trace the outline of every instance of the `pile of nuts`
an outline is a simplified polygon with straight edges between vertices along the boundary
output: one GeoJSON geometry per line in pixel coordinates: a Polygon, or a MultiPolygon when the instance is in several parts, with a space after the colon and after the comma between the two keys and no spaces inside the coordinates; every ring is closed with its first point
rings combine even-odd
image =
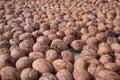
{"type": "Polygon", "coordinates": [[[0,0],[0,80],[120,80],[120,0],[0,0]],[[80,57],[76,60],[74,54],[75,52],[79,53],[80,57]]]}

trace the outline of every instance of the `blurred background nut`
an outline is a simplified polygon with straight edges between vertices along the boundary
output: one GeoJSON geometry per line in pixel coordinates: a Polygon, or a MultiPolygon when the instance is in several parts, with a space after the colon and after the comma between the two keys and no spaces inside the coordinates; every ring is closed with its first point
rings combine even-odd
{"type": "Polygon", "coordinates": [[[35,70],[31,68],[25,68],[21,73],[21,80],[37,80],[38,78],[38,72],[35,70]]]}
{"type": "Polygon", "coordinates": [[[9,66],[5,66],[7,67],[3,67],[0,72],[1,78],[3,80],[20,80],[20,74],[16,68],[9,66]]]}
{"type": "Polygon", "coordinates": [[[75,39],[76,38],[72,35],[68,35],[68,36],[63,37],[63,41],[68,45],[72,45],[71,44],[75,39]]]}
{"type": "Polygon", "coordinates": [[[0,48],[0,55],[6,54],[10,54],[10,52],[8,48],[0,48]]]}
{"type": "Polygon", "coordinates": [[[112,46],[111,47],[114,52],[120,52],[120,44],[118,43],[114,43],[110,45],[112,46]]]}
{"type": "Polygon", "coordinates": [[[53,72],[53,66],[52,65],[48,60],[44,59],[36,59],[32,64],[33,69],[34,69],[40,73],[41,74],[47,72],[53,72]]]}
{"type": "Polygon", "coordinates": [[[19,40],[23,40],[27,38],[32,38],[33,37],[31,33],[25,32],[27,33],[24,33],[19,36],[19,40]]]}
{"type": "Polygon", "coordinates": [[[59,80],[73,80],[73,78],[72,74],[68,71],[64,69],[63,69],[59,71],[58,71],[56,75],[56,76],[58,79],[59,80]]]}

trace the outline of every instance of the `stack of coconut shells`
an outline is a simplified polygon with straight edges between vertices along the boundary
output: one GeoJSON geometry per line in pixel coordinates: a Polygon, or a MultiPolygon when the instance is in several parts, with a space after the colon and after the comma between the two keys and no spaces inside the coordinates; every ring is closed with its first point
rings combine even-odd
{"type": "Polygon", "coordinates": [[[0,80],[120,80],[120,0],[0,0],[0,80]],[[78,55],[76,59],[75,55],[78,55]]]}

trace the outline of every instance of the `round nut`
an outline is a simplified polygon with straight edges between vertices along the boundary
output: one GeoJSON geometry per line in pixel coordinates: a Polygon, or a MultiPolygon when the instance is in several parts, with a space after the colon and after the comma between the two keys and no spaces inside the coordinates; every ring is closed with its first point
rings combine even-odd
{"type": "Polygon", "coordinates": [[[63,39],[64,42],[68,45],[70,45],[75,39],[76,38],[72,35],[67,35],[69,36],[65,36],[63,39]]]}
{"type": "Polygon", "coordinates": [[[44,57],[45,57],[43,53],[39,52],[30,52],[29,55],[29,57],[35,59],[35,60],[40,58],[41,60],[41,58],[44,59],[44,57]]]}
{"type": "Polygon", "coordinates": [[[47,36],[41,36],[37,38],[37,42],[42,43],[50,44],[50,41],[47,36]]]}

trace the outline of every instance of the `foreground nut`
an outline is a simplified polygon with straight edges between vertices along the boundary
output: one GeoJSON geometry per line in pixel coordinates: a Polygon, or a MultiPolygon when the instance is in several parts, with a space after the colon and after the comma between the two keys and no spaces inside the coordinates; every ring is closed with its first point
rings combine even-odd
{"type": "Polygon", "coordinates": [[[24,33],[19,36],[19,40],[23,40],[27,38],[32,38],[33,37],[31,33],[25,32],[27,33],[24,33]]]}
{"type": "Polygon", "coordinates": [[[65,69],[69,71],[70,72],[74,71],[73,70],[73,66],[69,61],[61,60],[63,59],[58,59],[54,61],[52,62],[54,63],[52,63],[56,71],[58,71],[62,69],[65,69]]]}
{"type": "Polygon", "coordinates": [[[67,35],[69,36],[65,36],[63,39],[64,42],[68,45],[70,45],[75,39],[76,38],[72,35],[67,35]]]}
{"type": "Polygon", "coordinates": [[[31,58],[27,57],[22,57],[18,60],[17,60],[16,64],[16,68],[20,71],[24,70],[23,69],[31,67],[32,65],[33,60],[31,58]]]}
{"type": "Polygon", "coordinates": [[[111,47],[114,52],[120,52],[120,44],[118,43],[114,43],[110,45],[112,46],[111,47]]]}
{"type": "Polygon", "coordinates": [[[32,66],[35,70],[39,71],[40,75],[42,73],[49,72],[53,72],[53,66],[52,65],[48,60],[44,59],[38,59],[34,61],[32,65],[32,66]]]}
{"type": "Polygon", "coordinates": [[[21,73],[21,80],[37,80],[38,78],[38,72],[35,70],[31,68],[25,68],[21,73]]]}
{"type": "Polygon", "coordinates": [[[3,80],[20,80],[20,75],[16,68],[9,66],[5,66],[7,67],[3,67],[0,72],[1,78],[3,80]]]}
{"type": "Polygon", "coordinates": [[[74,61],[74,54],[69,50],[65,50],[61,52],[62,59],[66,61],[69,61],[73,63],[74,61]]]}
{"type": "Polygon", "coordinates": [[[71,44],[72,48],[76,51],[81,51],[82,49],[85,44],[85,42],[81,40],[74,40],[71,44]]]}
{"type": "Polygon", "coordinates": [[[41,36],[37,38],[37,42],[41,43],[42,42],[43,43],[50,44],[50,41],[47,36],[41,36]]]}
{"type": "Polygon", "coordinates": [[[17,60],[18,59],[21,57],[22,57],[26,55],[26,52],[18,47],[14,48],[11,50],[11,56],[15,59],[17,60]]]}
{"type": "Polygon", "coordinates": [[[43,73],[41,77],[40,76],[39,80],[58,80],[55,75],[52,74],[48,72],[44,73],[43,73]]]}
{"type": "Polygon", "coordinates": [[[73,78],[72,74],[68,71],[64,69],[63,69],[59,71],[58,71],[56,75],[56,76],[58,79],[59,80],[73,80],[73,78]]]}
{"type": "Polygon", "coordinates": [[[45,53],[49,48],[48,44],[44,43],[40,43],[38,42],[33,45],[33,50],[34,52],[38,52],[45,53]]]}
{"type": "Polygon", "coordinates": [[[75,68],[73,72],[73,76],[75,80],[91,80],[91,77],[89,73],[83,68],[75,68]]]}
{"type": "Polygon", "coordinates": [[[59,58],[59,56],[56,50],[52,49],[50,49],[46,51],[45,55],[45,59],[46,59],[51,62],[52,62],[57,59],[59,58]]]}
{"type": "Polygon", "coordinates": [[[51,44],[51,48],[55,49],[59,52],[62,52],[60,51],[64,50],[68,48],[67,44],[62,40],[60,39],[54,39],[51,44]]]}
{"type": "Polygon", "coordinates": [[[108,70],[101,70],[100,72],[99,70],[98,76],[104,80],[120,80],[120,76],[116,73],[112,71],[108,70]],[[106,74],[107,74],[107,75],[106,76],[106,74]]]}
{"type": "Polygon", "coordinates": [[[43,58],[44,60],[44,54],[40,52],[31,52],[30,54],[29,52],[29,57],[33,58],[34,59],[43,58]]]}

